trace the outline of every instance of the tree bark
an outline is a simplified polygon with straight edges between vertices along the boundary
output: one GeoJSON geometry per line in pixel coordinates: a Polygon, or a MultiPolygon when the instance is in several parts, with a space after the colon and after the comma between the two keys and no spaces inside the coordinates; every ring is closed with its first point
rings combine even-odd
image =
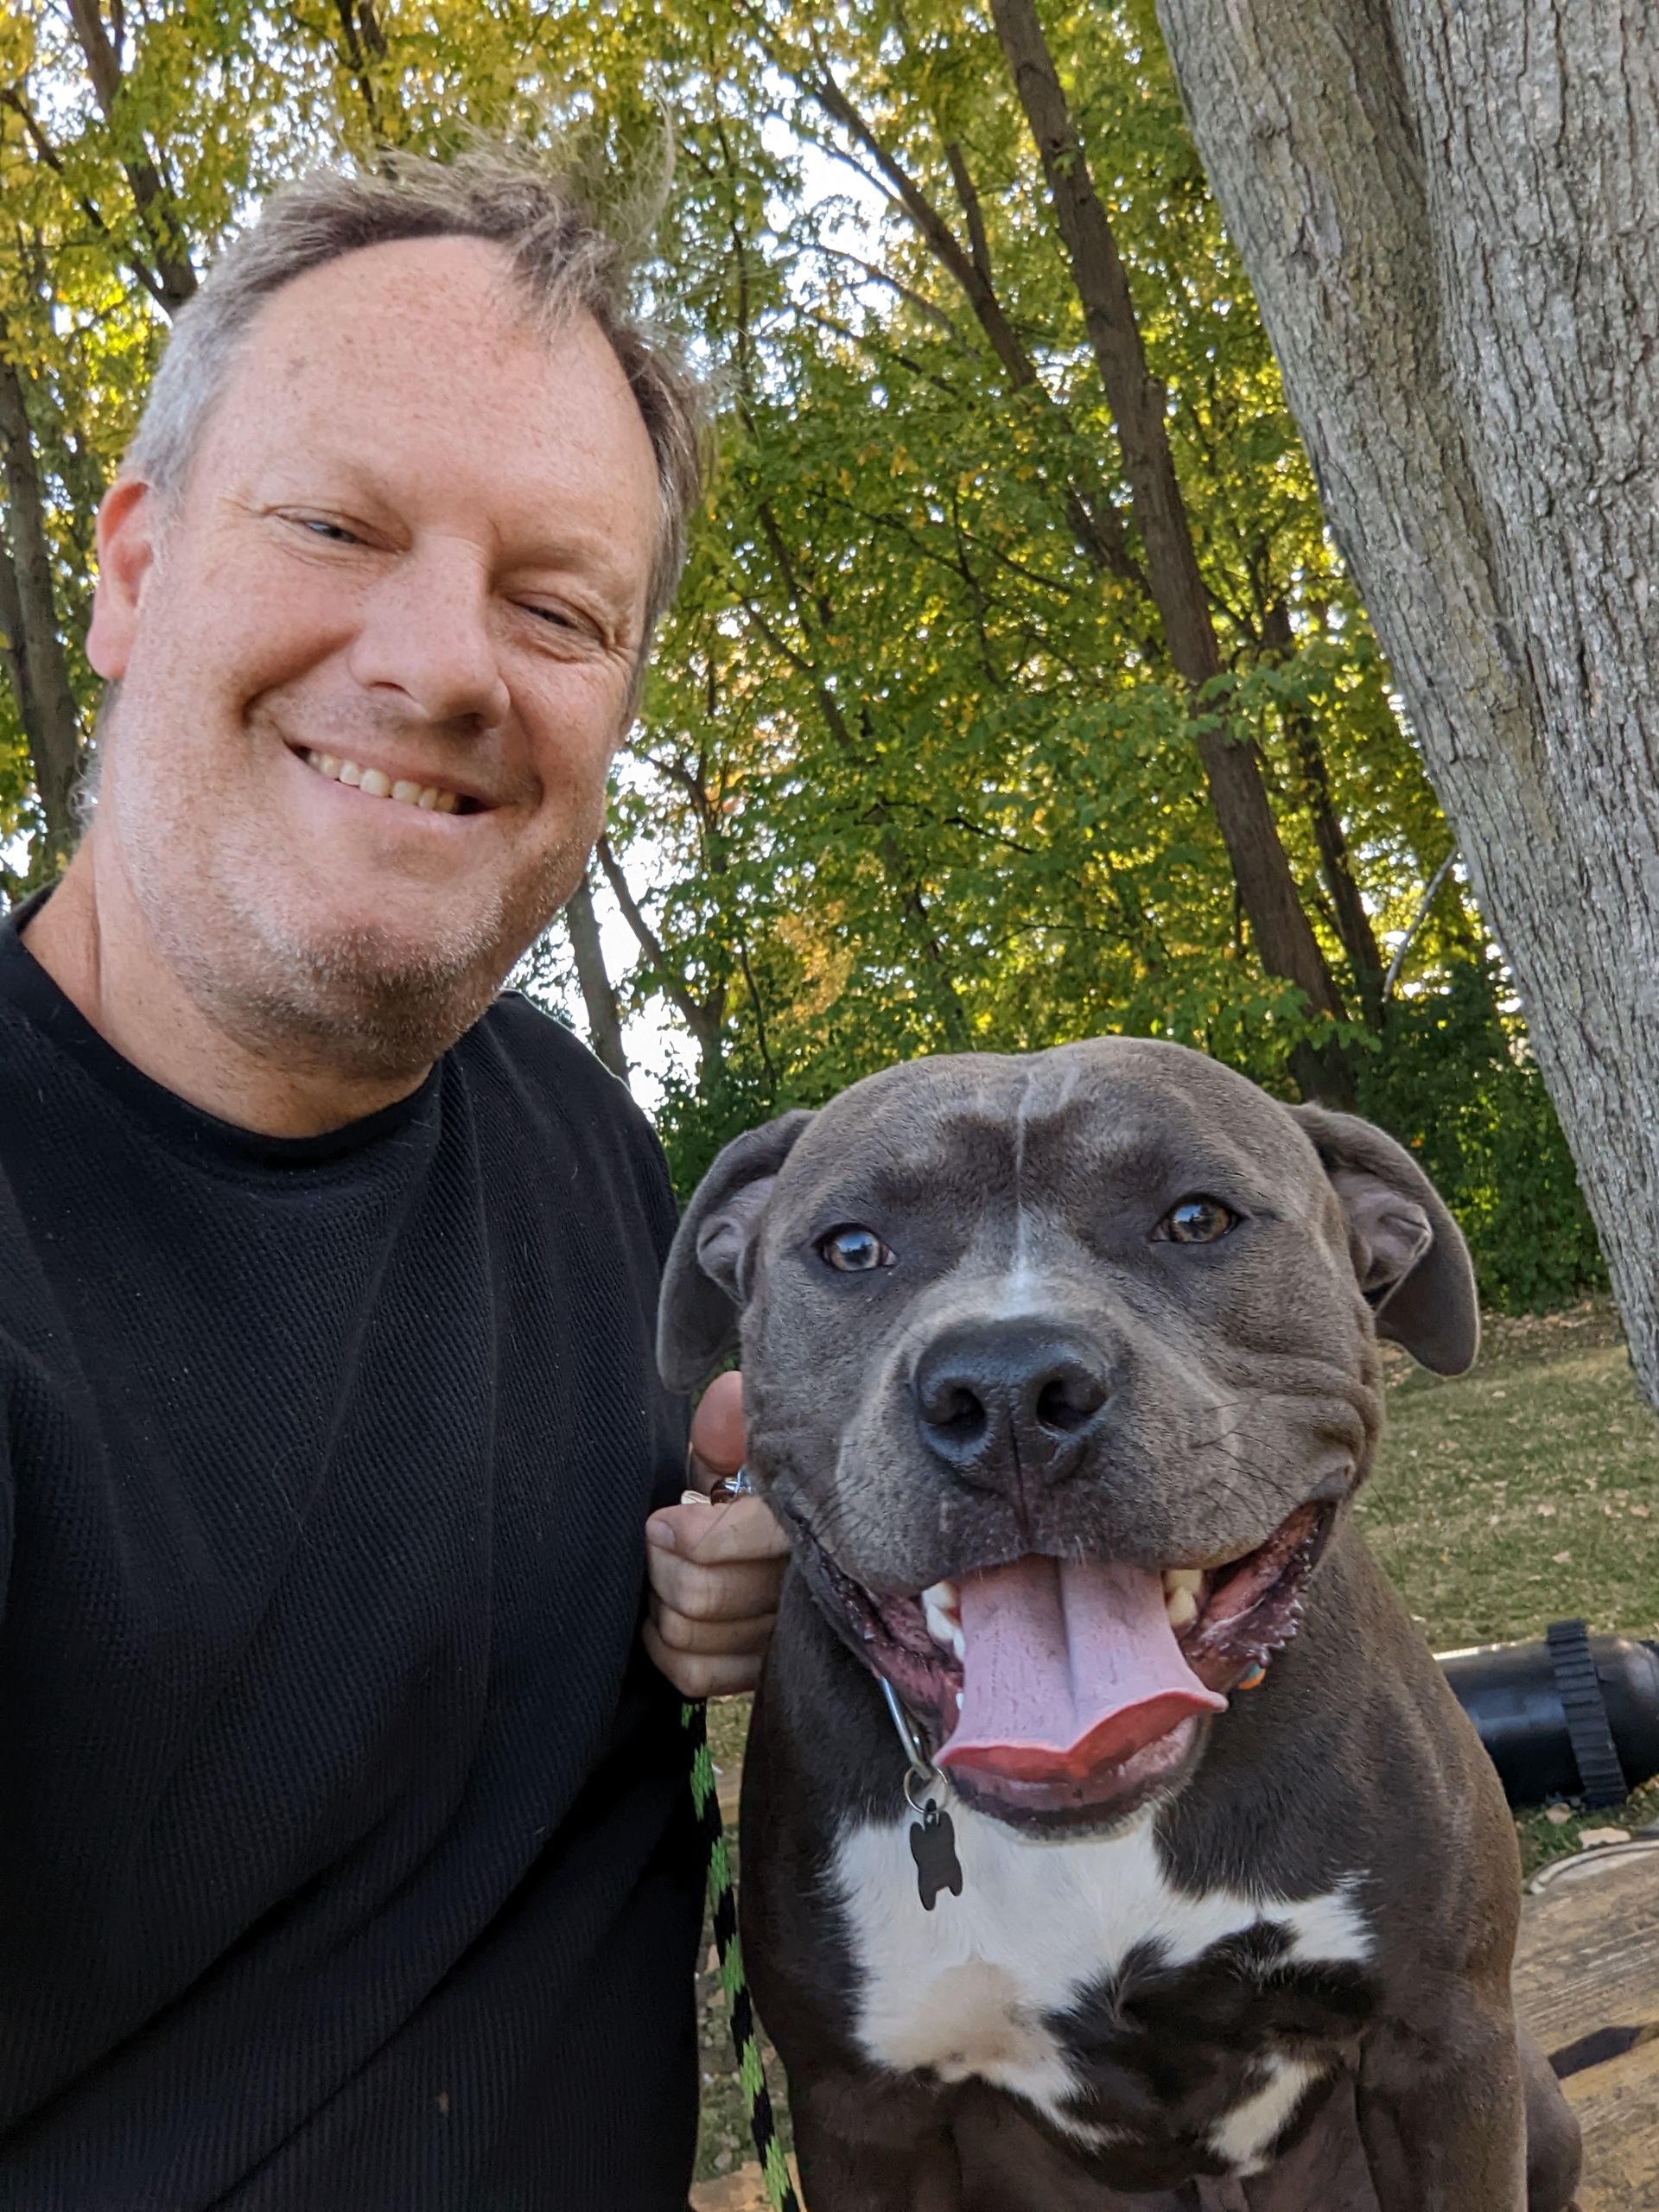
{"type": "Polygon", "coordinates": [[[624,1046],[620,1007],[606,967],[589,880],[585,874],[563,912],[576,968],[594,1051],[603,1065],[626,1085],[629,1081],[629,1070],[624,1046]]]}
{"type": "Polygon", "coordinates": [[[1647,1227],[1659,1212],[1659,521],[1652,491],[1659,449],[1659,16],[1605,0],[1158,0],[1199,149],[1254,284],[1336,531],[1396,677],[1478,897],[1522,988],[1532,1039],[1599,1229],[1638,1376],[1659,1405],[1659,1280],[1647,1227]]]}
{"type": "MultiPolygon", "coordinates": [[[[1163,389],[1149,370],[1123,267],[1033,0],[993,0],[992,16],[1038,150],[1112,416],[1170,660],[1195,697],[1223,665],[1167,435],[1163,389]]],[[[1252,749],[1205,731],[1196,741],[1217,817],[1261,960],[1268,972],[1297,984],[1314,1012],[1341,1019],[1343,1005],[1299,896],[1252,749]]],[[[1305,1087],[1336,1103],[1352,1104],[1352,1082],[1339,1053],[1304,1054],[1297,1072],[1305,1087]]]]}
{"type": "Polygon", "coordinates": [[[54,864],[66,861],[75,841],[73,796],[79,763],[79,719],[61,646],[53,585],[50,550],[45,530],[43,495],[20,374],[15,364],[0,354],[0,456],[3,461],[9,543],[0,546],[0,627],[4,631],[6,663],[18,703],[45,824],[45,851],[33,874],[51,874],[54,864]]]}

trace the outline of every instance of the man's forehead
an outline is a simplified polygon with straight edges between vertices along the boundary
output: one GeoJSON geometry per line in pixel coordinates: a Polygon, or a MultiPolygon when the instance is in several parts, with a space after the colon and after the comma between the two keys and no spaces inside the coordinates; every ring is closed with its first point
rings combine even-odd
{"type": "Polygon", "coordinates": [[[294,277],[266,299],[246,333],[231,380],[230,393],[309,410],[340,410],[385,394],[408,409],[435,409],[478,423],[493,406],[512,405],[518,433],[532,431],[537,415],[523,409],[581,372],[637,419],[638,410],[620,364],[592,315],[578,308],[556,322],[538,315],[504,251],[489,241],[459,236],[385,242],[345,253],[294,277]]]}
{"type": "Polygon", "coordinates": [[[380,240],[334,256],[296,275],[268,296],[254,318],[251,333],[290,368],[306,363],[306,334],[349,351],[376,346],[384,336],[419,329],[440,353],[454,332],[449,318],[464,309],[467,339],[500,353],[537,343],[531,302],[504,249],[493,241],[466,234],[380,240]]]}
{"type": "MultiPolygon", "coordinates": [[[[207,437],[217,448],[215,476],[249,486],[300,466],[368,493],[421,491],[426,462],[442,458],[446,491],[471,480],[514,512],[509,531],[516,556],[556,558],[575,534],[588,544],[623,546],[654,532],[656,467],[649,435],[621,365],[594,317],[579,309],[557,324],[537,316],[505,251],[486,239],[448,237],[387,242],[353,251],[295,277],[269,298],[248,330],[207,437]]],[[[315,496],[316,487],[283,481],[283,497],[315,496]]]]}

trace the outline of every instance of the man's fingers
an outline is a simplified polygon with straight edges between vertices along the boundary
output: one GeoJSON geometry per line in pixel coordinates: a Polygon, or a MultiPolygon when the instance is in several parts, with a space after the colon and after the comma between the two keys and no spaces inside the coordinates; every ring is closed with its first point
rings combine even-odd
{"type": "Polygon", "coordinates": [[[690,1618],[656,1600],[651,1607],[651,1622],[661,1643],[677,1653],[723,1657],[747,1655],[753,1658],[765,1650],[775,1623],[775,1613],[729,1620],[707,1620],[690,1618]]]}
{"type": "Polygon", "coordinates": [[[783,1575],[782,1561],[761,1560],[711,1567],[653,1548],[647,1558],[652,1591],[661,1602],[690,1619],[710,1622],[751,1619],[777,1611],[783,1575]]]}
{"type": "Polygon", "coordinates": [[[728,1503],[714,1507],[696,1503],[664,1508],[650,1516],[647,1534],[653,1554],[666,1554],[713,1567],[733,1562],[780,1560],[787,1554],[787,1538],[766,1501],[754,1497],[741,1497],[728,1503]]]}
{"type": "Polygon", "coordinates": [[[741,1377],[735,1370],[716,1377],[707,1388],[692,1419],[690,1437],[693,1457],[709,1475],[734,1474],[743,1465],[746,1446],[741,1377]]]}
{"type": "MultiPolygon", "coordinates": [[[[773,1627],[785,1568],[788,1544],[780,1526],[763,1499],[745,1497],[718,1506],[698,1502],[662,1509],[648,1519],[646,1557],[651,1594],[643,1640],[654,1663],[686,1697],[701,1698],[752,1690],[758,1681],[762,1656],[773,1627]]],[[[715,1471],[733,1471],[741,1462],[741,1387],[734,1376],[724,1377],[706,1429],[692,1431],[715,1471]]]]}
{"type": "Polygon", "coordinates": [[[677,1652],[664,1644],[648,1619],[641,1633],[650,1659],[684,1697],[696,1700],[750,1692],[758,1685],[761,1662],[758,1655],[734,1657],[709,1656],[677,1652]]]}

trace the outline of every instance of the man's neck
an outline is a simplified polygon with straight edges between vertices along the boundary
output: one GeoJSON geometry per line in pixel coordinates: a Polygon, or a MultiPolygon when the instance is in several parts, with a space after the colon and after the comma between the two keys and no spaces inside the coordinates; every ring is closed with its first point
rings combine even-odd
{"type": "Polygon", "coordinates": [[[387,1077],[349,1077],[292,1053],[267,1055],[213,1020],[185,990],[156,945],[118,862],[99,852],[96,835],[86,837],[51,897],[29,921],[23,934],[28,950],[93,1028],[130,1064],[186,1102],[241,1128],[278,1137],[306,1137],[340,1128],[394,1103],[420,1086],[427,1070],[387,1077]]]}

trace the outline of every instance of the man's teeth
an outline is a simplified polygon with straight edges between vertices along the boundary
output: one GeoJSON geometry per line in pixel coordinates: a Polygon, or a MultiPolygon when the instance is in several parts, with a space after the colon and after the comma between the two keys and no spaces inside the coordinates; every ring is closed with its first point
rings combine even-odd
{"type": "Polygon", "coordinates": [[[946,1580],[931,1586],[920,1594],[926,1627],[934,1642],[952,1653],[959,1663],[964,1659],[965,1645],[960,1622],[960,1595],[956,1582],[946,1580]]]}
{"type": "Polygon", "coordinates": [[[1198,1618],[1205,1576],[1201,1569],[1165,1569],[1162,1576],[1166,1611],[1172,1628],[1178,1631],[1191,1625],[1198,1618]]]}
{"type": "Polygon", "coordinates": [[[393,780],[378,769],[364,769],[355,762],[309,749],[303,756],[308,765],[328,779],[358,788],[367,796],[386,798],[426,810],[454,814],[460,805],[458,793],[435,786],[423,786],[409,779],[393,780]]]}

